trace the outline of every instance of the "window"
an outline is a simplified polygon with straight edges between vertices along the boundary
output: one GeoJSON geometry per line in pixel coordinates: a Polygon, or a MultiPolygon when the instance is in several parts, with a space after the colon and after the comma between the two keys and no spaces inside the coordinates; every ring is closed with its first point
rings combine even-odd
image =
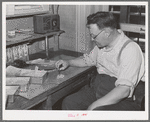
{"type": "Polygon", "coordinates": [[[138,6],[134,5],[123,6],[119,6],[115,5],[117,6],[109,6],[109,11],[113,12],[117,19],[120,23],[120,28],[124,31],[126,35],[139,44],[143,52],[145,52],[145,6],[143,5],[138,6]]]}

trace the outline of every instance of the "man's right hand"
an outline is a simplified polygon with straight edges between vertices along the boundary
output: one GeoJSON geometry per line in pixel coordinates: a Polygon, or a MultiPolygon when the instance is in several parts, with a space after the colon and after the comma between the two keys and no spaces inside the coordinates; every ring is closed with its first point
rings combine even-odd
{"type": "Polygon", "coordinates": [[[58,60],[57,62],[56,60],[55,67],[59,70],[64,70],[69,66],[69,62],[64,60],[58,60]]]}

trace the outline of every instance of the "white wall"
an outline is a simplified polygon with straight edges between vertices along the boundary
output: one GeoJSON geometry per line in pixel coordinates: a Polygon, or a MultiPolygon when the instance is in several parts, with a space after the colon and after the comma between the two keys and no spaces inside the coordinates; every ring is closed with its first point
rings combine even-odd
{"type": "Polygon", "coordinates": [[[65,31],[65,34],[62,34],[60,37],[60,47],[61,49],[65,49],[74,51],[86,53],[90,51],[93,47],[94,46],[92,42],[91,43],[88,30],[86,27],[86,21],[87,16],[98,11],[108,11],[108,6],[92,5],[69,5],[63,6],[62,4],[59,9],[59,13],[61,22],[60,25],[61,29],[65,31]]]}

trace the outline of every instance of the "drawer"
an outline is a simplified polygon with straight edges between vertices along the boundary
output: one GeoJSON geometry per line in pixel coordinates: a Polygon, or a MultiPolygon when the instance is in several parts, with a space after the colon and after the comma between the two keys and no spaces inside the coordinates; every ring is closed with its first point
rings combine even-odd
{"type": "Polygon", "coordinates": [[[58,100],[67,95],[79,88],[89,83],[88,78],[89,77],[85,76],[73,82],[60,90],[56,92],[51,95],[51,99],[52,105],[56,103],[58,100]]]}
{"type": "Polygon", "coordinates": [[[60,85],[60,87],[58,87],[58,89],[50,95],[48,96],[50,99],[51,104],[53,105],[60,99],[68,95],[76,90],[77,90],[82,87],[86,85],[86,84],[90,84],[90,83],[93,79],[94,78],[97,71],[96,72],[95,68],[91,68],[90,70],[86,70],[88,71],[81,73],[83,74],[77,75],[77,76],[73,78],[68,81],[65,82],[65,85],[63,84],[60,85]]]}

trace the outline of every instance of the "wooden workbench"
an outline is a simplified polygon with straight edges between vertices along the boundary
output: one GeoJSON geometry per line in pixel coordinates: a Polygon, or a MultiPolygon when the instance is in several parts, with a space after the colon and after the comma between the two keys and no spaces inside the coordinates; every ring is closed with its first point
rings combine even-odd
{"type": "MultiPolygon", "coordinates": [[[[72,92],[80,87],[86,85],[84,84],[88,84],[93,74],[96,72],[95,67],[90,67],[80,68],[74,67],[70,67],[64,71],[61,72],[62,75],[63,73],[65,77],[61,79],[57,80],[56,78],[58,74],[58,72],[59,71],[55,70],[49,72],[47,80],[41,85],[39,85],[31,84],[27,93],[21,93],[17,96],[15,96],[15,102],[13,103],[8,103],[6,109],[9,110],[18,110],[29,109],[42,102],[45,101],[45,104],[44,109],[52,109],[52,107],[58,100],[72,92]]],[[[54,58],[54,60],[58,60],[59,58],[64,59],[71,59],[75,57],[70,56],[62,55],[54,58]]]]}

